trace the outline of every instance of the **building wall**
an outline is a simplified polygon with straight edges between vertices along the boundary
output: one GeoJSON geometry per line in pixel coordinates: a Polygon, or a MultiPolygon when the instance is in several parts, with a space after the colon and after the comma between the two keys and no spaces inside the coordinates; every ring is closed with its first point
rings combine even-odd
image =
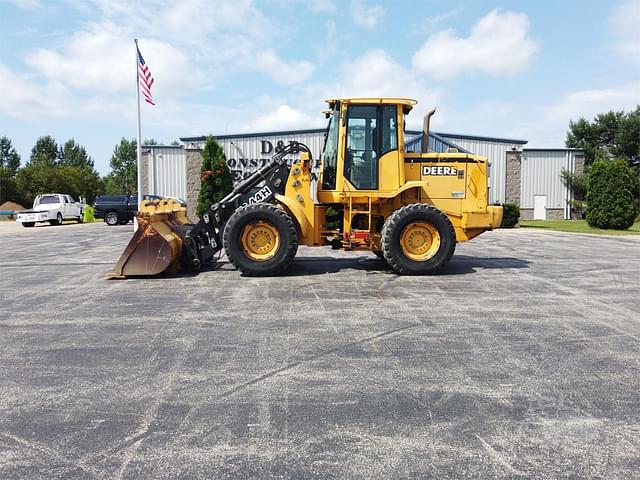
{"type": "Polygon", "coordinates": [[[195,148],[189,148],[185,150],[185,166],[187,182],[186,188],[187,214],[190,219],[194,220],[197,218],[196,213],[197,202],[200,190],[200,173],[202,162],[202,150],[195,148]]]}
{"type": "Polygon", "coordinates": [[[505,203],[510,203],[520,205],[521,193],[521,167],[522,155],[520,151],[516,150],[506,151],[505,172],[505,203]]]}
{"type": "Polygon", "coordinates": [[[560,214],[551,212],[552,210],[564,212],[560,218],[569,219],[572,215],[570,203],[573,198],[572,193],[562,180],[561,174],[562,170],[577,172],[576,166],[583,171],[584,155],[580,150],[563,149],[524,149],[522,156],[521,195],[520,205],[522,209],[534,209],[534,195],[546,195],[547,218],[556,217],[560,214]]]}
{"type": "Polygon", "coordinates": [[[185,164],[185,150],[180,146],[154,146],[149,148],[143,155],[143,193],[174,197],[185,199],[187,190],[186,186],[187,182],[185,164]]]}
{"type": "MultiPolygon", "coordinates": [[[[490,202],[506,202],[520,204],[523,218],[533,215],[533,195],[538,194],[547,194],[547,218],[570,218],[571,212],[567,200],[571,199],[570,193],[563,184],[560,175],[562,167],[580,174],[584,169],[584,154],[580,151],[563,149],[551,150],[526,149],[520,151],[523,141],[492,139],[483,140],[479,137],[457,136],[453,134],[438,134],[444,139],[473,153],[485,156],[491,161],[490,202]]],[[[186,147],[156,147],[150,148],[143,162],[144,193],[151,193],[168,196],[175,196],[188,200],[189,214],[194,219],[200,184],[200,168],[202,160],[202,149],[206,140],[200,137],[195,139],[184,139],[186,147]]],[[[228,135],[216,137],[224,151],[235,181],[247,176],[266,163],[280,147],[292,141],[302,142],[311,148],[314,158],[319,157],[324,141],[324,129],[315,129],[296,132],[283,132],[242,135],[228,135]]],[[[407,131],[405,135],[405,143],[418,138],[422,132],[407,131]]],[[[291,155],[288,160],[292,160],[297,155],[291,155]]]]}
{"type": "MultiPolygon", "coordinates": [[[[546,211],[546,220],[562,220],[566,219],[565,216],[566,213],[564,209],[551,209],[547,208],[546,211]]],[[[534,214],[534,208],[520,208],[520,219],[525,220],[533,220],[534,214]]]]}
{"type": "MultiPolygon", "coordinates": [[[[228,135],[216,137],[216,139],[223,149],[230,169],[236,182],[254,172],[268,162],[276,151],[290,142],[299,142],[309,146],[315,159],[320,155],[324,141],[324,129],[316,129],[297,132],[284,132],[280,133],[230,136],[228,135]]],[[[186,147],[203,149],[207,139],[188,141],[186,147]]],[[[292,160],[298,155],[291,155],[287,157],[288,162],[292,160]]]]}

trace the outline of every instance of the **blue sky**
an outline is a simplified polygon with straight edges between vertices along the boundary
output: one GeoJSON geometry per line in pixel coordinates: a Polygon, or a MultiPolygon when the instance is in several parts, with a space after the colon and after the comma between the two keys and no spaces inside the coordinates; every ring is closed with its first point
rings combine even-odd
{"type": "Polygon", "coordinates": [[[120,137],[135,138],[135,62],[133,38],[140,38],[140,48],[156,80],[153,90],[156,106],[143,105],[142,136],[168,143],[184,136],[264,131],[324,126],[323,99],[340,96],[405,96],[421,102],[410,117],[409,127],[419,127],[422,113],[435,104],[438,108],[433,128],[440,131],[527,139],[532,146],[562,146],[569,120],[611,109],[633,109],[640,99],[640,0],[481,1],[281,0],[185,0],[177,1],[151,0],[0,0],[0,135],[9,135],[25,162],[37,137],[50,134],[60,143],[72,137],[85,146],[102,174],[109,172],[108,161],[120,137]]]}

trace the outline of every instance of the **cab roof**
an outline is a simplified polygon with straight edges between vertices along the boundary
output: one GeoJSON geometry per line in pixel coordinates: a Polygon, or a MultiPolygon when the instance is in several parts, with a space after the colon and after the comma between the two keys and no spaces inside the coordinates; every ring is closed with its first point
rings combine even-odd
{"type": "Polygon", "coordinates": [[[342,103],[365,104],[384,104],[403,105],[405,110],[410,111],[418,102],[414,99],[398,97],[372,97],[368,98],[338,98],[325,100],[330,106],[338,102],[342,103]]]}

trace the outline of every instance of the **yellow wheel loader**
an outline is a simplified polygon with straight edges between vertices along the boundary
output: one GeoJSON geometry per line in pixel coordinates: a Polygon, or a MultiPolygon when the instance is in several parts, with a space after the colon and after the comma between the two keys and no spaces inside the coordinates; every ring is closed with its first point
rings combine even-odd
{"type": "Polygon", "coordinates": [[[110,276],[115,278],[183,271],[196,272],[214,259],[223,248],[230,262],[246,276],[267,276],[280,274],[292,264],[299,245],[326,246],[348,250],[369,250],[385,260],[396,273],[413,275],[432,274],[443,269],[453,254],[457,242],[467,241],[501,224],[502,207],[488,205],[489,164],[486,158],[456,151],[428,153],[429,112],[425,117],[421,153],[406,152],[403,131],[405,119],[417,101],[401,98],[328,99],[326,139],[320,158],[314,160],[308,147],[299,143],[290,144],[274,155],[271,161],[237,185],[229,195],[211,207],[196,224],[189,223],[183,207],[177,202],[169,200],[144,202],[137,216],[139,227],[110,276]],[[284,158],[288,155],[298,156],[289,164],[284,158]]]}

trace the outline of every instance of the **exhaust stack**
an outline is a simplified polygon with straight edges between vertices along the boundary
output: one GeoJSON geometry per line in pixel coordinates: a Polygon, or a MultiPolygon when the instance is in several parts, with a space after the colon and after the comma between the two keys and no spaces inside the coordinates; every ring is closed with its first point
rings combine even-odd
{"type": "Polygon", "coordinates": [[[429,145],[429,135],[430,121],[431,117],[436,113],[436,107],[426,113],[424,117],[423,124],[423,133],[421,145],[421,153],[428,153],[429,145]]]}

